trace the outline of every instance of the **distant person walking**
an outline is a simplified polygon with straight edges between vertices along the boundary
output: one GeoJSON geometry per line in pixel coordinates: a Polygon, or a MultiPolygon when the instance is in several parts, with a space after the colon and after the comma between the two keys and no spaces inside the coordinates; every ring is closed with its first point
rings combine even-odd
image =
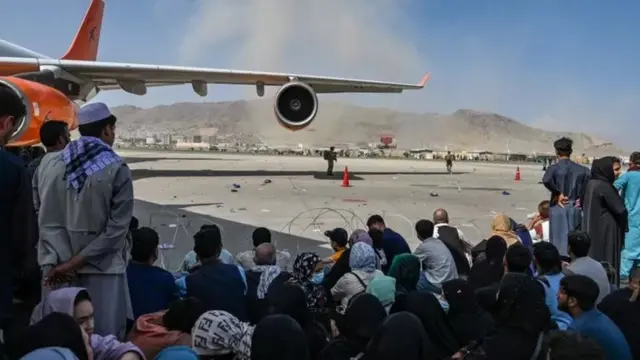
{"type": "Polygon", "coordinates": [[[582,212],[581,207],[581,198],[589,178],[589,169],[570,160],[573,141],[568,138],[564,137],[553,142],[557,157],[557,163],[549,165],[542,179],[544,186],[551,192],[549,221],[550,233],[550,241],[555,245],[562,256],[568,257],[568,232],[578,229],[581,223],[582,212]]]}
{"type": "Polygon", "coordinates": [[[446,157],[445,155],[446,168],[448,173],[451,174],[452,174],[452,169],[454,157],[451,153],[451,151],[448,151],[446,157]]]}
{"type": "Polygon", "coordinates": [[[324,152],[324,158],[327,162],[327,176],[333,176],[333,172],[334,162],[337,162],[337,155],[333,146],[332,145],[329,149],[324,152]]]}

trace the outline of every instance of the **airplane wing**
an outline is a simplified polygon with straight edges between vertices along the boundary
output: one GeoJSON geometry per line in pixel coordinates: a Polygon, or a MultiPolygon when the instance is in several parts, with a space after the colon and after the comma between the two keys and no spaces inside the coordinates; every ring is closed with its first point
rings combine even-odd
{"type": "Polygon", "coordinates": [[[404,90],[422,89],[429,78],[429,74],[425,75],[419,83],[413,84],[342,78],[267,72],[247,71],[239,70],[139,64],[117,63],[73,60],[8,58],[0,58],[0,66],[16,64],[43,67],[58,67],[72,74],[92,81],[100,88],[104,90],[121,88],[125,90],[132,85],[138,84],[147,87],[166,86],[182,84],[192,84],[196,88],[196,83],[230,84],[237,85],[255,85],[260,82],[267,86],[280,86],[290,81],[294,78],[313,87],[317,93],[400,93],[404,90]]]}

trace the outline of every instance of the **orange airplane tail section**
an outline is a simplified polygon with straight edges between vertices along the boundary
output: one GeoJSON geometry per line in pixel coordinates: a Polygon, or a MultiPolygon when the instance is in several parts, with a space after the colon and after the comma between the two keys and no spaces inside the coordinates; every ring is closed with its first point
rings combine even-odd
{"type": "Polygon", "coordinates": [[[98,48],[103,17],[104,9],[104,0],[91,0],[90,5],[71,45],[62,59],[69,60],[76,60],[95,61],[97,58],[98,48]]]}

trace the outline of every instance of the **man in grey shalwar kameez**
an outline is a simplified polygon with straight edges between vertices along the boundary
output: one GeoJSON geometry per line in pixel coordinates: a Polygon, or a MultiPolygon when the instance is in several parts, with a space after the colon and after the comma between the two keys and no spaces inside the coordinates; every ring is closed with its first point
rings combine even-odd
{"type": "Polygon", "coordinates": [[[43,271],[43,297],[53,288],[68,286],[78,286],[86,288],[90,294],[95,311],[95,333],[101,335],[115,335],[122,338],[126,327],[126,318],[132,315],[126,277],[126,270],[130,246],[127,239],[134,203],[131,171],[111,148],[115,138],[115,118],[104,103],[93,103],[85,106],[78,111],[80,138],[69,143],[62,151],[45,155],[38,169],[33,183],[34,203],[38,218],[40,237],[38,245],[38,261],[43,271]]]}
{"type": "Polygon", "coordinates": [[[589,178],[589,169],[570,160],[570,156],[572,152],[572,140],[564,137],[554,142],[554,146],[558,160],[548,167],[543,177],[543,184],[551,193],[551,203],[549,220],[550,232],[550,242],[555,245],[562,256],[568,256],[568,233],[580,227],[582,213],[580,201],[589,178]]]}

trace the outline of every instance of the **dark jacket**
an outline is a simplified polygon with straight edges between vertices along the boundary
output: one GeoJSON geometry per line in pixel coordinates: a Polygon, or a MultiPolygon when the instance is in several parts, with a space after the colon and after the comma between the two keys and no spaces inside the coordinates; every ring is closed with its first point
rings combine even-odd
{"type": "Polygon", "coordinates": [[[24,266],[29,249],[35,245],[33,230],[34,214],[31,187],[24,163],[19,157],[0,149],[0,230],[0,245],[3,249],[0,253],[0,327],[11,314],[12,304],[17,289],[21,283],[24,276],[24,266]]]}
{"type": "Polygon", "coordinates": [[[245,284],[240,273],[240,269],[236,266],[222,263],[217,261],[204,264],[196,271],[186,277],[187,296],[196,298],[200,300],[204,303],[208,310],[221,310],[226,311],[238,318],[241,321],[248,321],[246,307],[247,301],[245,293],[245,284]]]}

